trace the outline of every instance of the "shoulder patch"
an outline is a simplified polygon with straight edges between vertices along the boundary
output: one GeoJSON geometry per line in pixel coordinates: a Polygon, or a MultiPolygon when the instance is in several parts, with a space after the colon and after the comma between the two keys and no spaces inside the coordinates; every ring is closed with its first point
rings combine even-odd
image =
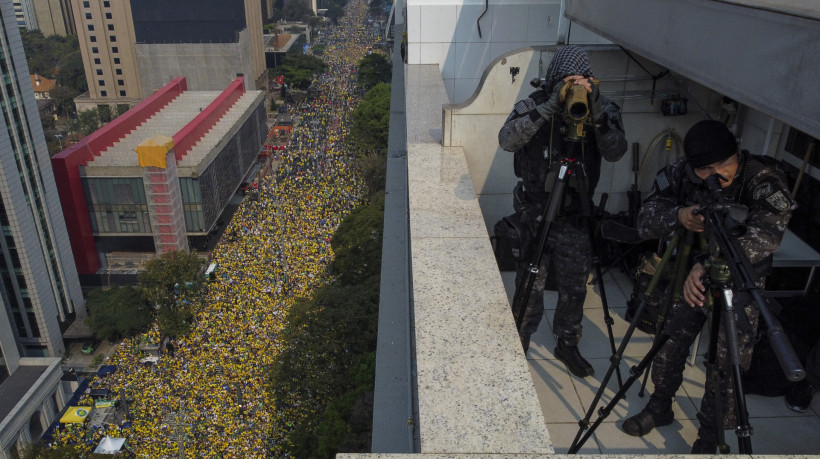
{"type": "Polygon", "coordinates": [[[766,198],[773,194],[772,186],[770,182],[765,182],[760,184],[754,189],[753,194],[753,200],[757,201],[762,198],[766,198]]]}
{"type": "Polygon", "coordinates": [[[656,176],[655,182],[659,192],[662,192],[670,186],[669,180],[664,170],[656,176]]]}
{"type": "Polygon", "coordinates": [[[530,104],[527,103],[527,99],[525,99],[517,102],[514,107],[514,111],[520,115],[526,114],[529,113],[531,109],[530,104]]]}
{"type": "MultiPolygon", "coordinates": [[[[765,199],[768,204],[775,209],[781,212],[785,211],[791,207],[791,206],[789,201],[781,190],[779,190],[766,197],[765,199]]],[[[755,193],[758,193],[756,188],[755,193]]],[[[760,185],[759,188],[764,185],[760,185]]]]}

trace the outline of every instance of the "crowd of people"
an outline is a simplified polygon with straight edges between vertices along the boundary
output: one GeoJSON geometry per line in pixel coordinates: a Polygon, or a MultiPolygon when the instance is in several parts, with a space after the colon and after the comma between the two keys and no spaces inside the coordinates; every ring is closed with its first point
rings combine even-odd
{"type": "Polygon", "coordinates": [[[279,167],[269,177],[259,179],[256,199],[245,199],[211,255],[217,266],[217,281],[209,283],[202,297],[190,299],[196,315],[190,333],[173,340],[173,355],[166,353],[153,365],[142,364],[141,344],[160,342],[156,328],[144,335],[124,341],[107,363],[118,366],[117,372],[95,379],[91,386],[107,388],[114,394],[125,394],[130,427],[64,428],[53,435],[57,444],[95,444],[107,433],[125,437],[137,457],[177,457],[182,449],[188,457],[281,457],[281,450],[270,441],[270,425],[288,425],[289,412],[276,412],[266,390],[266,372],[280,351],[279,335],[290,307],[298,297],[309,297],[315,287],[329,281],[326,269],[333,256],[329,240],[344,217],[363,200],[363,184],[352,166],[353,155],[343,148],[350,113],[361,96],[352,71],[374,39],[367,25],[367,3],[362,0],[351,0],[338,24],[329,28],[322,57],[328,65],[327,71],[314,80],[306,104],[290,108],[296,121],[289,148],[278,156],[279,167]]]}

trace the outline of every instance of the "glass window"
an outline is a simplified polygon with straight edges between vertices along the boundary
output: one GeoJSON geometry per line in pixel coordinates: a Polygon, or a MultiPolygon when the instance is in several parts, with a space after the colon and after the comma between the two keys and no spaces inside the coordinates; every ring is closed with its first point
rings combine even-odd
{"type": "Polygon", "coordinates": [[[93,18],[92,17],[91,13],[85,13],[85,18],[89,20],[93,18]]]}
{"type": "Polygon", "coordinates": [[[88,38],[90,38],[90,42],[97,42],[97,40],[96,36],[93,35],[88,38]]]}
{"type": "Polygon", "coordinates": [[[119,65],[120,63],[120,58],[116,58],[116,56],[113,60],[114,64],[119,65]]]}
{"type": "Polygon", "coordinates": [[[122,69],[118,68],[114,70],[116,75],[121,75],[123,74],[122,69]]]}
{"type": "Polygon", "coordinates": [[[122,90],[119,91],[120,97],[126,97],[126,91],[122,90]]]}
{"type": "Polygon", "coordinates": [[[88,31],[94,31],[94,25],[92,24],[88,24],[87,27],[88,31]]]}
{"type": "Polygon", "coordinates": [[[118,53],[118,47],[112,47],[111,49],[112,53],[118,53]]]}
{"type": "Polygon", "coordinates": [[[105,18],[111,20],[112,18],[112,13],[108,12],[106,13],[105,14],[105,18]]]}
{"type": "Polygon", "coordinates": [[[109,38],[111,42],[116,42],[117,40],[115,35],[110,35],[110,37],[109,38]]]}
{"type": "Polygon", "coordinates": [[[108,23],[107,28],[109,31],[113,31],[114,30],[114,26],[113,24],[109,24],[108,23]]]}
{"type": "Polygon", "coordinates": [[[124,80],[120,79],[121,80],[117,80],[117,84],[120,86],[124,86],[124,80]]]}
{"type": "Polygon", "coordinates": [[[90,8],[90,2],[88,1],[83,1],[83,7],[86,8],[90,8]]]}
{"type": "Polygon", "coordinates": [[[98,47],[92,47],[92,53],[97,54],[99,53],[99,51],[98,47]]]}
{"type": "Polygon", "coordinates": [[[98,80],[98,85],[101,86],[105,86],[105,81],[101,79],[102,80],[98,80]]]}
{"type": "Polygon", "coordinates": [[[99,58],[94,58],[94,64],[97,65],[101,65],[101,59],[99,58]]]}
{"type": "Polygon", "coordinates": [[[107,8],[110,7],[110,1],[103,1],[103,6],[107,8]]]}
{"type": "Polygon", "coordinates": [[[107,97],[107,91],[101,91],[100,93],[101,97],[107,97]]]}
{"type": "Polygon", "coordinates": [[[101,69],[96,69],[96,74],[99,75],[103,75],[103,70],[101,69]]]}

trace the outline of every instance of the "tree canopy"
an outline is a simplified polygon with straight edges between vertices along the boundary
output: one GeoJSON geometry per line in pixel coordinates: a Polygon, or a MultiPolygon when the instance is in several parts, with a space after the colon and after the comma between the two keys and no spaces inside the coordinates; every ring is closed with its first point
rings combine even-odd
{"type": "Polygon", "coordinates": [[[82,93],[88,90],[77,36],[63,36],[53,35],[46,37],[39,31],[30,31],[21,29],[21,36],[30,73],[43,75],[48,78],[56,78],[59,85],[72,89],[78,94],[82,93]]]}
{"type": "Polygon", "coordinates": [[[294,88],[305,89],[310,86],[314,76],[325,71],[327,66],[322,60],[314,56],[302,54],[287,54],[284,59],[282,64],[278,69],[284,77],[285,83],[294,88]]]}
{"type": "Polygon", "coordinates": [[[392,67],[389,61],[382,54],[374,53],[366,56],[359,62],[358,71],[358,83],[359,87],[366,91],[370,90],[379,83],[390,83],[392,76],[392,67]]]}
{"type": "Polygon", "coordinates": [[[98,289],[91,291],[87,298],[87,304],[89,315],[86,322],[98,338],[113,341],[125,337],[130,337],[145,329],[150,324],[153,317],[153,308],[146,303],[139,289],[131,286],[104,289],[98,289]]]}
{"type": "Polygon", "coordinates": [[[153,259],[147,263],[144,271],[138,275],[138,284],[149,304],[156,306],[158,310],[158,325],[163,336],[179,336],[187,332],[193,313],[186,298],[196,296],[200,291],[203,279],[201,272],[206,261],[195,253],[189,253],[182,251],[171,251],[153,259]]]}
{"type": "Polygon", "coordinates": [[[277,410],[287,412],[292,424],[273,426],[270,435],[294,457],[332,458],[339,451],[367,451],[372,414],[364,407],[372,402],[377,331],[384,194],[379,192],[368,205],[360,206],[344,219],[331,242],[335,256],[329,268],[335,279],[332,283],[317,290],[312,299],[300,298],[291,308],[280,338],[282,352],[276,359],[270,373],[269,386],[277,410]]]}
{"type": "Polygon", "coordinates": [[[352,124],[349,136],[351,146],[364,152],[375,152],[386,154],[389,129],[391,85],[384,83],[379,83],[369,91],[365,95],[363,100],[352,113],[352,124]]]}

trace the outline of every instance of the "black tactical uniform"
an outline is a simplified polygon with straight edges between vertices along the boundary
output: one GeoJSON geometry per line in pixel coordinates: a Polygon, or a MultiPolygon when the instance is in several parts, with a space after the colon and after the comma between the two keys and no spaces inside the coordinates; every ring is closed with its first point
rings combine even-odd
{"type": "MultiPolygon", "coordinates": [[[[771,268],[772,253],[778,248],[788,223],[794,203],[788,190],[785,174],[771,158],[751,155],[745,150],[738,153],[738,173],[733,183],[722,191],[728,202],[746,205],[749,210],[745,233],[737,239],[739,244],[759,275],[764,276],[771,268]]],[[[653,360],[652,375],[654,390],[646,408],[640,413],[624,421],[624,430],[629,434],[639,436],[648,433],[653,427],[671,423],[673,419],[671,408],[674,395],[682,383],[683,371],[690,348],[706,320],[706,310],[677,302],[673,304],[664,329],[671,336],[653,360]]],[[[687,175],[685,158],[674,162],[660,171],[655,180],[653,191],[642,206],[638,218],[638,230],[644,239],[666,239],[679,227],[678,209],[694,204],[697,187],[687,175]]],[[[723,429],[732,428],[737,424],[729,361],[722,327],[718,342],[718,365],[724,417],[723,429]]],[[[716,446],[716,429],[715,382],[707,372],[706,389],[698,416],[700,423],[699,438],[705,438],[705,452],[714,453],[716,446]]],[[[746,369],[750,365],[753,346],[752,336],[757,328],[759,310],[752,304],[742,306],[752,328],[738,319],[738,330],[744,332],[740,340],[741,365],[746,369]]],[[[722,320],[729,319],[724,313],[722,320]]]]}
{"type": "MultiPolygon", "coordinates": [[[[499,143],[503,149],[514,152],[515,175],[521,179],[514,191],[514,207],[528,228],[532,237],[536,235],[539,225],[538,219],[549,202],[549,196],[559,160],[568,156],[583,162],[588,180],[588,195],[591,196],[599,179],[601,158],[615,162],[625,154],[627,146],[618,106],[599,94],[596,87],[590,97],[590,110],[595,128],[581,141],[565,141],[567,125],[555,109],[544,111],[543,107],[549,104],[550,98],[564,83],[564,78],[573,75],[592,77],[588,56],[585,51],[575,46],[564,46],[557,51],[550,63],[543,86],[524,100],[518,101],[499,132],[499,143]]],[[[520,336],[525,352],[528,348],[531,334],[536,330],[543,315],[543,293],[548,263],[552,263],[557,274],[556,282],[559,296],[553,323],[553,331],[562,350],[570,349],[578,359],[582,360],[576,349],[580,338],[587,279],[591,263],[591,247],[587,230],[580,218],[581,205],[578,180],[569,180],[563,209],[551,228],[545,255],[524,315],[520,336]]],[[[576,376],[592,375],[591,367],[584,361],[584,368],[569,362],[556,351],[556,356],[567,364],[576,376]]],[[[516,283],[521,277],[528,263],[522,262],[518,265],[516,283]]],[[[525,252],[522,259],[527,260],[533,255],[525,252]]]]}

